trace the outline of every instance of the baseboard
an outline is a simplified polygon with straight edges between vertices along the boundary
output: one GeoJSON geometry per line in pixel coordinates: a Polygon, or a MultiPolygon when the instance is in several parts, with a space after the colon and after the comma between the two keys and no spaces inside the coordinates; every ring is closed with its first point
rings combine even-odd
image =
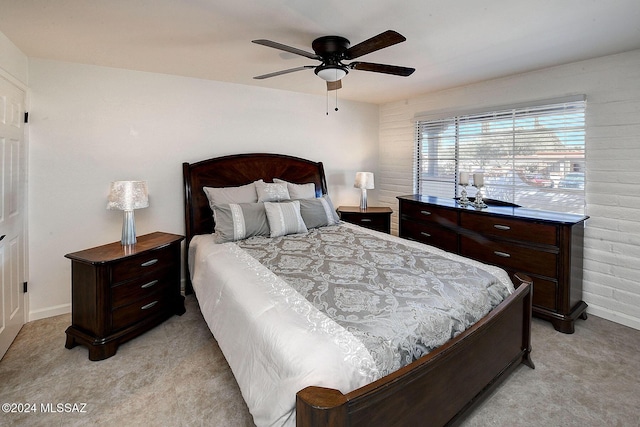
{"type": "Polygon", "coordinates": [[[65,314],[71,313],[71,303],[50,307],[49,307],[29,312],[28,321],[33,321],[55,316],[65,314]]]}
{"type": "Polygon", "coordinates": [[[587,313],[619,324],[630,327],[634,329],[640,330],[640,319],[616,312],[606,309],[601,307],[595,306],[590,303],[587,309],[587,313]]]}

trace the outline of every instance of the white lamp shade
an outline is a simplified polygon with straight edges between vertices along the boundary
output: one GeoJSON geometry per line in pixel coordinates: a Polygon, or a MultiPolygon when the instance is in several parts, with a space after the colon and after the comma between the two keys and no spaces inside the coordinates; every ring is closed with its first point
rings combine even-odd
{"type": "Polygon", "coordinates": [[[147,183],[145,181],[112,181],[108,200],[107,209],[115,209],[127,211],[149,207],[147,183]]]}
{"type": "Polygon", "coordinates": [[[347,71],[341,67],[333,66],[329,66],[327,67],[316,67],[316,74],[322,79],[329,82],[334,82],[340,80],[347,75],[347,71]]]}
{"type": "Polygon", "coordinates": [[[374,174],[371,172],[357,172],[356,175],[354,185],[355,188],[366,189],[374,189],[374,174]]]}

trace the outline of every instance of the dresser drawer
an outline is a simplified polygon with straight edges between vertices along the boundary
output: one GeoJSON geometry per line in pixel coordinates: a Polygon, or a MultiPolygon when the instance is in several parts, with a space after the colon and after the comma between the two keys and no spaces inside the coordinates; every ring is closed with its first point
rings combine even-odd
{"type": "Polygon", "coordinates": [[[472,238],[468,236],[461,236],[460,243],[460,254],[481,261],[515,271],[540,275],[552,278],[557,277],[557,254],[538,250],[531,248],[503,242],[489,240],[482,236],[478,235],[472,238]]]}
{"type": "Polygon", "coordinates": [[[117,308],[131,303],[157,292],[165,293],[169,292],[172,281],[175,282],[174,278],[169,279],[167,275],[168,270],[162,270],[155,274],[147,275],[112,287],[112,307],[117,308]]]}
{"type": "Polygon", "coordinates": [[[112,315],[112,329],[115,331],[149,318],[153,317],[163,312],[167,311],[171,304],[171,299],[164,295],[158,293],[154,293],[146,297],[131,304],[113,310],[112,315]]]}
{"type": "Polygon", "coordinates": [[[455,227],[458,222],[458,213],[454,210],[442,208],[430,205],[402,202],[400,213],[402,218],[419,221],[426,221],[436,223],[445,226],[455,227]]]}
{"type": "Polygon", "coordinates": [[[558,282],[547,280],[541,278],[533,277],[533,305],[554,311],[558,309],[557,299],[558,291],[558,282]]]}
{"type": "Polygon", "coordinates": [[[137,256],[129,257],[115,264],[112,269],[112,276],[111,281],[113,284],[140,276],[158,272],[163,269],[175,264],[178,259],[174,252],[172,252],[169,247],[158,250],[152,251],[137,256]]]}
{"type": "Polygon", "coordinates": [[[457,238],[457,234],[455,231],[441,227],[428,223],[422,223],[406,220],[401,220],[401,226],[400,237],[408,238],[414,240],[424,243],[452,252],[457,252],[458,248],[457,238]]]}
{"type": "Polygon", "coordinates": [[[484,235],[488,235],[522,241],[556,246],[558,243],[558,235],[557,226],[550,224],[544,224],[478,214],[471,214],[463,211],[460,216],[460,221],[461,227],[478,233],[484,235]]]}

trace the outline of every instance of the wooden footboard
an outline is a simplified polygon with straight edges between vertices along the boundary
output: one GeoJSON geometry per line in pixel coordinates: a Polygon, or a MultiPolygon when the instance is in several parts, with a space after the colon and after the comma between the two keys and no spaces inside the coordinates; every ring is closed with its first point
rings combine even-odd
{"type": "Polygon", "coordinates": [[[337,427],[374,426],[412,426],[419,425],[440,426],[454,424],[484,396],[521,363],[534,367],[530,358],[531,342],[532,281],[526,275],[516,275],[516,281],[519,285],[513,294],[472,327],[436,350],[398,371],[345,395],[338,390],[311,386],[298,392],[296,402],[297,426],[333,426],[337,427]]]}

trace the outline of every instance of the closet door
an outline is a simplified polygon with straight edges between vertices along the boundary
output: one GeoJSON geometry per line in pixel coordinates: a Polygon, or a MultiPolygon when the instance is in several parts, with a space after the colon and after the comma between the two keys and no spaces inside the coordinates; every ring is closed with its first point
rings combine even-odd
{"type": "Polygon", "coordinates": [[[25,92],[0,75],[0,248],[0,358],[4,355],[25,321],[25,295],[22,291],[25,273],[26,217],[26,153],[24,129],[24,116],[25,92]]]}

